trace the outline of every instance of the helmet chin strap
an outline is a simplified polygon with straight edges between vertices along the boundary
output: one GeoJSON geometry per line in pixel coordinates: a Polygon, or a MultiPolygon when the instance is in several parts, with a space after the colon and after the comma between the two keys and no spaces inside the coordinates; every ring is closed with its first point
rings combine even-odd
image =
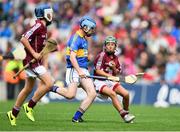
{"type": "Polygon", "coordinates": [[[92,35],[85,32],[87,37],[90,37],[92,35]]]}
{"type": "Polygon", "coordinates": [[[107,51],[105,52],[109,55],[114,55],[115,52],[114,51],[112,52],[107,52],[107,51]]]}
{"type": "Polygon", "coordinates": [[[87,33],[89,32],[86,32],[82,27],[82,29],[85,34],[85,36],[90,37],[92,35],[87,33]]]}
{"type": "Polygon", "coordinates": [[[52,22],[53,21],[49,21],[45,19],[46,23],[46,26],[49,26],[52,22]]]}
{"type": "Polygon", "coordinates": [[[114,51],[108,51],[106,49],[104,50],[108,55],[112,55],[116,52],[114,51]]]}
{"type": "Polygon", "coordinates": [[[115,45],[115,49],[112,51],[108,51],[106,47],[105,45],[104,50],[108,55],[114,55],[115,53],[116,47],[115,45]]]}

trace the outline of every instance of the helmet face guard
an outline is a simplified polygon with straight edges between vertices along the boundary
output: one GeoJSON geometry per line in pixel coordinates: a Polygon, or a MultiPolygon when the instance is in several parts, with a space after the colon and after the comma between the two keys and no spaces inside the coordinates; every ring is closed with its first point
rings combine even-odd
{"type": "Polygon", "coordinates": [[[94,27],[83,26],[85,27],[82,28],[84,32],[85,32],[88,37],[94,34],[95,34],[96,30],[94,27]]]}
{"type": "Polygon", "coordinates": [[[53,18],[53,12],[52,8],[48,9],[45,9],[44,12],[44,18],[49,22],[51,22],[53,18]]]}
{"type": "Polygon", "coordinates": [[[80,20],[80,25],[81,29],[85,32],[88,37],[94,34],[95,34],[96,30],[96,22],[91,18],[86,16],[84,17],[80,20]]]}

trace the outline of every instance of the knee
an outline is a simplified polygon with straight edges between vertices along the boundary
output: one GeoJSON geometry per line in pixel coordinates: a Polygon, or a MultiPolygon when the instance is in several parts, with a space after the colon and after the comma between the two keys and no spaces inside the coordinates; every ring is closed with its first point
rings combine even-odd
{"type": "Polygon", "coordinates": [[[116,92],[112,91],[109,93],[109,95],[111,98],[115,98],[116,96],[116,92]]]}
{"type": "Polygon", "coordinates": [[[71,93],[67,95],[66,98],[67,99],[71,100],[71,99],[75,98],[75,94],[71,93]]]}
{"type": "Polygon", "coordinates": [[[97,95],[96,91],[93,92],[93,97],[95,98],[97,95]]]}
{"type": "Polygon", "coordinates": [[[55,84],[52,82],[47,82],[49,83],[45,83],[46,87],[48,91],[52,89],[52,86],[55,84]]]}
{"type": "Polygon", "coordinates": [[[95,99],[95,98],[97,95],[96,91],[94,90],[92,91],[88,94],[89,96],[90,97],[94,99],[95,99]]]}

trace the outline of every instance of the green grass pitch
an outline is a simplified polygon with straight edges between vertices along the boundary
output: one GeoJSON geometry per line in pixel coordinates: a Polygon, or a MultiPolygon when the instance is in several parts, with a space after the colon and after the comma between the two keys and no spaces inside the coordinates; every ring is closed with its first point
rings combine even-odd
{"type": "Polygon", "coordinates": [[[22,109],[17,120],[17,127],[12,127],[7,119],[6,114],[7,111],[10,110],[14,103],[14,102],[10,101],[5,102],[0,102],[0,131],[58,131],[176,131],[180,130],[180,107],[159,108],[155,108],[151,106],[143,106],[133,105],[130,107],[132,112],[136,117],[134,124],[128,124],[123,122],[119,115],[115,110],[110,103],[106,104],[107,103],[94,103],[85,114],[84,117],[85,122],[81,123],[71,123],[71,119],[74,113],[79,106],[79,102],[69,102],[71,101],[63,102],[58,102],[54,103],[52,102],[48,104],[44,105],[40,105],[36,106],[35,111],[35,117],[36,121],[32,122],[26,118],[24,111],[22,109]]]}

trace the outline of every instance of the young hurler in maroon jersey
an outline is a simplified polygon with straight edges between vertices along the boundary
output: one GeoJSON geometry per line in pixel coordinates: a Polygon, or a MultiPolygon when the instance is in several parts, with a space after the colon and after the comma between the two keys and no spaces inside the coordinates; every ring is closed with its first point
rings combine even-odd
{"type": "Polygon", "coordinates": [[[47,38],[47,26],[51,24],[53,15],[53,11],[51,7],[49,5],[43,4],[38,6],[35,9],[35,15],[37,19],[35,24],[26,32],[22,35],[21,42],[24,45],[26,53],[27,54],[25,59],[23,60],[23,64],[25,65],[31,61],[34,57],[36,60],[36,62],[31,64],[30,65],[26,70],[26,74],[27,76],[25,81],[25,85],[21,92],[19,94],[16,101],[14,106],[11,111],[7,112],[7,115],[10,122],[12,126],[16,126],[16,119],[22,105],[27,97],[32,91],[37,77],[40,78],[40,81],[37,89],[34,94],[34,95],[30,100],[29,102],[24,104],[23,107],[27,116],[31,121],[35,121],[33,114],[33,109],[36,104],[41,98],[43,96],[50,90],[54,83],[53,79],[46,69],[43,65],[43,59],[40,53],[44,46],[45,46],[45,42],[47,38]]]}
{"type": "MultiPolygon", "coordinates": [[[[104,81],[102,80],[95,79],[94,83],[96,88],[100,96],[98,97],[110,97],[112,101],[112,103],[115,108],[126,123],[132,123],[135,117],[134,115],[130,114],[129,113],[129,94],[127,90],[118,82],[115,82],[107,80],[104,81]],[[123,97],[123,108],[121,105],[119,100],[118,99],[117,95],[119,95],[123,97]]],[[[99,54],[95,60],[94,65],[95,69],[94,73],[95,75],[108,77],[111,76],[115,76],[119,74],[121,70],[119,60],[118,62],[118,57],[114,54],[116,49],[117,41],[113,36],[107,36],[104,42],[104,51],[103,51],[99,54]]]]}

